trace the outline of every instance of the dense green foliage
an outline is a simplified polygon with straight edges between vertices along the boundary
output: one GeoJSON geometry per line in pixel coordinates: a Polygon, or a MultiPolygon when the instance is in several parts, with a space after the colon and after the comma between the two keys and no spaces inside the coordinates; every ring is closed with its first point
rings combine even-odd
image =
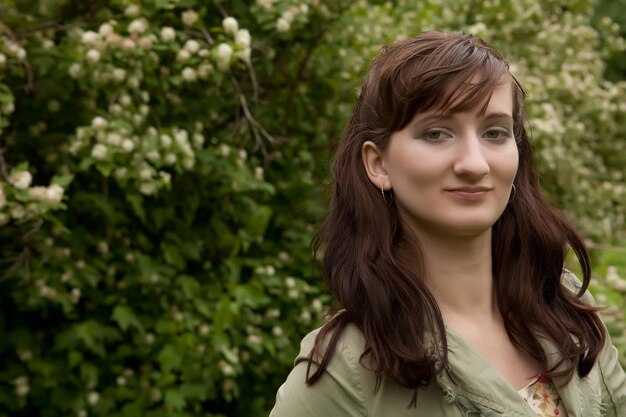
{"type": "MultiPolygon", "coordinates": [[[[245,1],[155,0],[149,1],[7,0],[0,8],[0,416],[265,416],[297,350],[301,336],[316,325],[330,301],[311,262],[309,244],[324,209],[326,179],[330,153],[351,110],[366,66],[381,45],[428,28],[468,31],[484,38],[511,61],[513,71],[526,86],[537,161],[546,187],[591,242],[613,242],[625,236],[626,197],[624,182],[626,160],[624,82],[605,80],[605,62],[626,49],[612,20],[594,16],[593,1],[429,1],[267,0],[245,1]]],[[[623,252],[594,251],[598,264],[593,290],[600,301],[622,307],[606,317],[626,363],[626,331],[623,320],[626,268],[623,252]]]]}

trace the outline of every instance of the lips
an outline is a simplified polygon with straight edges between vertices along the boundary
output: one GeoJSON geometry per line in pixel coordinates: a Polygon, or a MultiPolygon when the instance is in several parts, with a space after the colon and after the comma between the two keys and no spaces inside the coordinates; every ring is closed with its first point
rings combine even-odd
{"type": "Polygon", "coordinates": [[[490,191],[494,188],[491,187],[483,186],[463,186],[465,187],[460,187],[447,189],[447,191],[455,192],[474,193],[478,193],[483,192],[490,191]]]}
{"type": "Polygon", "coordinates": [[[458,187],[445,190],[449,192],[455,196],[464,200],[476,200],[480,199],[493,189],[492,187],[480,186],[467,186],[463,187],[458,187]]]}

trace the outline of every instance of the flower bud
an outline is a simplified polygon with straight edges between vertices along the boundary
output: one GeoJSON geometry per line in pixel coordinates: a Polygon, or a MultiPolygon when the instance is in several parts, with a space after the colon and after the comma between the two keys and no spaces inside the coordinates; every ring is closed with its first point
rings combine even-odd
{"type": "Polygon", "coordinates": [[[235,18],[231,17],[227,17],[222,21],[222,25],[224,29],[225,33],[229,34],[234,36],[237,32],[239,27],[238,22],[235,18]]]}

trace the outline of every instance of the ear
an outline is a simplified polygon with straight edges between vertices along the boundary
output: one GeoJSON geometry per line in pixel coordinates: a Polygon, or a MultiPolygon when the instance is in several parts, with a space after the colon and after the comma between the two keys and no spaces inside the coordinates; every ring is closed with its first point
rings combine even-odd
{"type": "Polygon", "coordinates": [[[383,152],[379,149],[377,145],[371,141],[366,141],[362,146],[361,153],[362,161],[368,177],[371,182],[379,189],[389,189],[391,186],[387,171],[385,167],[384,156],[383,152]]]}

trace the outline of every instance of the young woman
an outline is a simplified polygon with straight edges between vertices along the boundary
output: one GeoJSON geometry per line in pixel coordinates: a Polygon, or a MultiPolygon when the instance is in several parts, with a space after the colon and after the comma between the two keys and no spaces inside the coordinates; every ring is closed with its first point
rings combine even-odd
{"type": "Polygon", "coordinates": [[[331,319],[304,339],[293,370],[279,390],[272,417],[431,416],[626,416],[626,378],[587,288],[590,278],[589,256],[574,228],[550,206],[540,189],[525,128],[524,91],[501,56],[482,41],[468,34],[431,32],[385,47],[370,67],[357,104],[334,159],[333,191],[329,211],[314,247],[323,252],[323,272],[327,285],[340,306],[331,319]],[[568,245],[577,255],[583,271],[582,284],[562,267],[568,245]]]}

